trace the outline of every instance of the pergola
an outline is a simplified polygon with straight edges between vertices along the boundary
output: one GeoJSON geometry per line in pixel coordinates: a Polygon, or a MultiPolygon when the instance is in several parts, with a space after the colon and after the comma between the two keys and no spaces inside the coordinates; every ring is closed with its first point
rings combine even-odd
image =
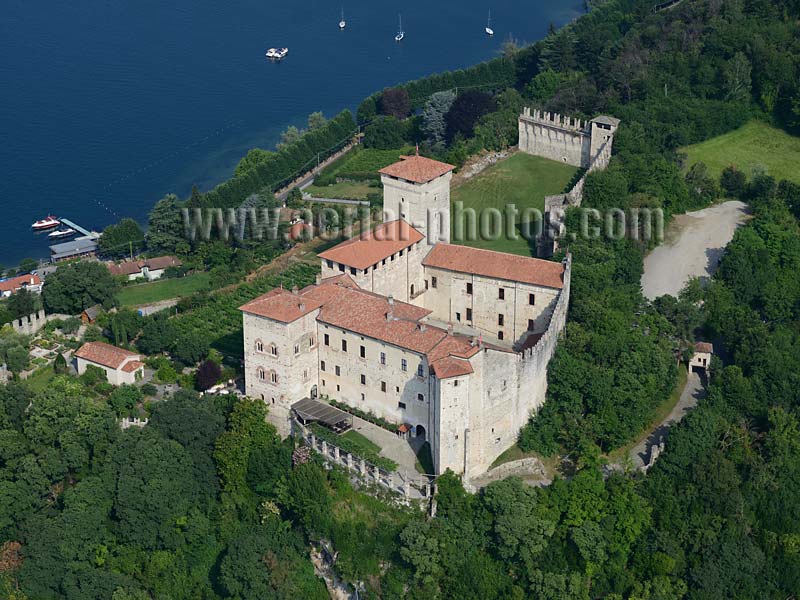
{"type": "Polygon", "coordinates": [[[306,398],[292,405],[292,411],[304,426],[310,422],[316,422],[330,429],[336,433],[342,433],[352,428],[353,421],[353,417],[348,413],[323,402],[306,398]]]}

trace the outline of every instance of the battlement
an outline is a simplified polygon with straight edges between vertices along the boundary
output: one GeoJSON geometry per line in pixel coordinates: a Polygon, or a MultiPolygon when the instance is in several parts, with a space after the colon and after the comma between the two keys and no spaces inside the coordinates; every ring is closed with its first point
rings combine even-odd
{"type": "Polygon", "coordinates": [[[589,135],[589,127],[587,122],[580,119],[562,115],[557,113],[553,113],[525,107],[521,118],[531,121],[535,123],[568,131],[576,132],[589,135]]]}

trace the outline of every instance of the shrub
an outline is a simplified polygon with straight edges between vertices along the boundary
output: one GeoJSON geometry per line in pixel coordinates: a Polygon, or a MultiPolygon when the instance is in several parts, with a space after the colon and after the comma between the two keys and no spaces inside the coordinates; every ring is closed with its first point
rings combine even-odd
{"type": "Polygon", "coordinates": [[[142,385],[140,389],[142,394],[145,396],[152,397],[157,394],[157,387],[149,382],[142,385]]]}
{"type": "Polygon", "coordinates": [[[196,389],[200,391],[208,390],[218,382],[221,376],[221,369],[218,363],[211,360],[205,360],[200,366],[197,371],[196,380],[196,389]]]}

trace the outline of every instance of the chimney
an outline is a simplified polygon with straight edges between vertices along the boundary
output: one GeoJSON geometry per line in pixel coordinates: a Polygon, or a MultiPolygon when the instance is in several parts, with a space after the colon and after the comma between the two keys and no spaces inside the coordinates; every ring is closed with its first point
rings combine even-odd
{"type": "Polygon", "coordinates": [[[297,295],[298,295],[299,291],[298,287],[295,285],[292,289],[292,294],[297,295]]]}
{"type": "Polygon", "coordinates": [[[448,323],[447,331],[449,335],[453,335],[454,330],[453,323],[451,322],[448,323]]]}
{"type": "Polygon", "coordinates": [[[394,304],[394,299],[392,295],[388,295],[387,299],[389,306],[393,308],[394,304]]]}
{"type": "Polygon", "coordinates": [[[299,305],[299,309],[301,313],[304,313],[306,308],[306,306],[304,303],[300,303],[299,305]]]}

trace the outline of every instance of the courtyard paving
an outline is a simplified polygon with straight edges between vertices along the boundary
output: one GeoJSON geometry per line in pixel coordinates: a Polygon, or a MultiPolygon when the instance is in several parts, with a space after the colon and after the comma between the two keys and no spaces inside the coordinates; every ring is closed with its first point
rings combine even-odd
{"type": "Polygon", "coordinates": [[[422,444],[424,440],[418,439],[406,440],[387,430],[354,416],[353,421],[353,429],[381,447],[380,455],[397,463],[399,472],[404,474],[417,475],[415,465],[417,460],[413,444],[422,444]]]}

